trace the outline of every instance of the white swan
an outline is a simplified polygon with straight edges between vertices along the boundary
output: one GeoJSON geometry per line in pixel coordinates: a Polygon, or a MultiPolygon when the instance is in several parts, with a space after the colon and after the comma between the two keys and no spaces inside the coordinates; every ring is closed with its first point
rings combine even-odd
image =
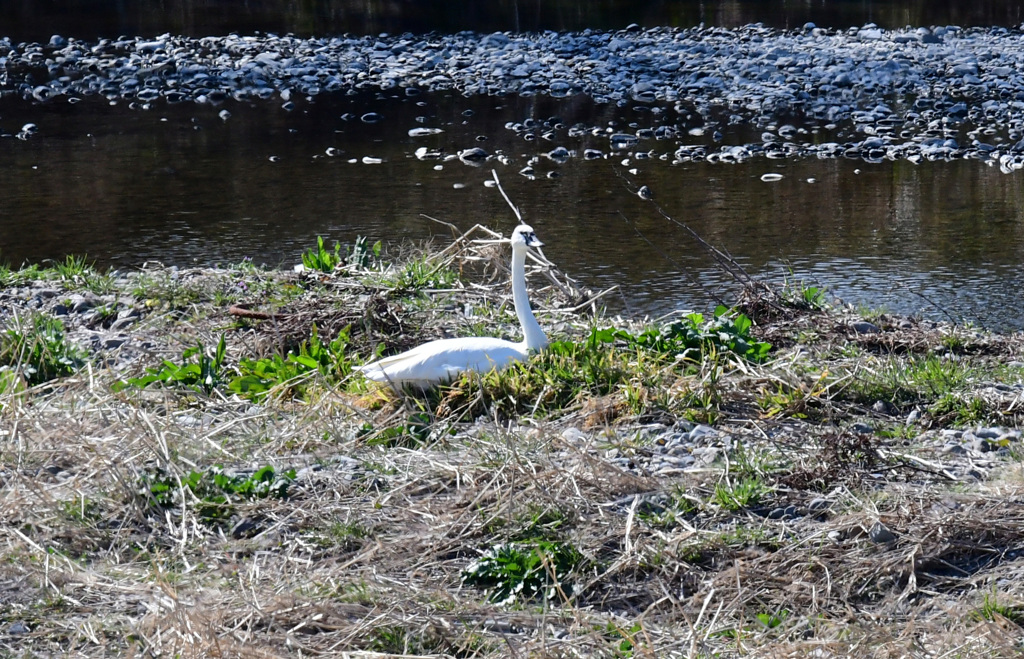
{"type": "Polygon", "coordinates": [[[464,371],[487,372],[495,368],[501,369],[516,361],[524,361],[530,352],[543,349],[548,343],[546,336],[536,320],[529,305],[525,279],[525,264],[528,247],[542,246],[531,227],[522,224],[513,231],[510,241],[512,248],[512,286],[514,306],[524,334],[524,341],[517,343],[493,337],[465,337],[435,340],[401,353],[356,368],[372,381],[386,382],[397,388],[408,385],[424,388],[452,379],[464,371]]]}

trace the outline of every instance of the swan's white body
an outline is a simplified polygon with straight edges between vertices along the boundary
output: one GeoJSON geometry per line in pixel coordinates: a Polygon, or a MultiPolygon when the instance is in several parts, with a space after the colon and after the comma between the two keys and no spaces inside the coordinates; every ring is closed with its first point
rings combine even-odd
{"type": "Polygon", "coordinates": [[[510,240],[513,252],[512,263],[512,285],[514,306],[524,334],[524,341],[517,343],[493,337],[469,337],[435,340],[399,354],[385,358],[357,368],[370,380],[388,383],[397,388],[408,385],[424,388],[453,379],[461,373],[467,371],[484,373],[496,368],[501,369],[514,362],[525,360],[531,351],[542,350],[547,344],[547,338],[534,317],[529,304],[525,280],[525,264],[528,247],[542,245],[529,226],[521,225],[514,230],[510,240]]]}

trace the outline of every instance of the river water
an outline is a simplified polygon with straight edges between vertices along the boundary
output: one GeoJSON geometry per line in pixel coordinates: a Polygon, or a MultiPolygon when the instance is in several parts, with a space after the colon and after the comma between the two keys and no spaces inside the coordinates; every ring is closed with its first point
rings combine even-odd
{"type": "MultiPolygon", "coordinates": [[[[651,140],[645,153],[615,151],[606,133],[566,133],[566,125],[606,126],[610,132],[660,124],[649,106],[595,102],[584,93],[567,96],[466,95],[450,90],[416,95],[368,90],[296,99],[289,109],[275,102],[153,103],[147,108],[94,96],[76,102],[33,102],[11,93],[0,100],[0,199],[0,257],[14,265],[83,253],[102,266],[133,267],[151,259],[178,265],[231,263],[246,258],[273,265],[291,265],[319,234],[346,243],[361,235],[393,245],[448,233],[427,215],[467,228],[478,222],[508,232],[516,222],[501,197],[484,183],[496,169],[508,193],[547,245],[546,255],[590,288],[620,287],[608,301],[614,310],[654,315],[680,308],[699,308],[734,289],[684,232],[634,193],[646,184],[663,210],[731,254],[753,275],[823,287],[849,303],[969,321],[1001,330],[1023,326],[1021,257],[1024,250],[1024,175],[971,159],[919,163],[838,158],[752,158],[737,164],[673,161],[674,143],[651,140]],[[474,146],[505,157],[482,164],[414,156],[421,147],[449,155],[474,146]],[[560,145],[577,156],[564,160],[544,156],[560,145]],[[39,129],[26,140],[13,137],[28,122],[39,129]],[[444,131],[414,138],[408,131],[424,126],[444,131]],[[602,158],[579,157],[588,147],[602,151],[602,158]],[[383,119],[372,124],[358,119],[371,111],[383,119]],[[539,122],[536,130],[521,129],[530,120],[539,122]]],[[[227,12],[226,3],[179,0],[159,3],[63,3],[76,9],[42,11],[36,3],[19,3],[0,25],[11,41],[48,41],[53,33],[90,41],[126,34],[151,38],[165,33],[195,36],[273,32],[312,36],[387,32],[616,29],[629,25],[742,25],[755,21],[787,30],[807,23],[843,28],[874,22],[883,28],[920,25],[1020,25],[1019,3],[849,2],[606,2],[499,2],[471,11],[456,3],[251,2],[227,12]]]]}

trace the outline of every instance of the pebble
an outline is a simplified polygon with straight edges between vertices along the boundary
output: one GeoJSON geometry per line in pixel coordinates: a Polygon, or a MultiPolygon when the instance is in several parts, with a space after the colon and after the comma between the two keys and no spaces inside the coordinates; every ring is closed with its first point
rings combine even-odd
{"type": "Polygon", "coordinates": [[[103,350],[114,350],[121,347],[128,342],[129,337],[122,335],[106,336],[100,340],[100,345],[103,350]]]}
{"type": "Polygon", "coordinates": [[[881,332],[880,328],[874,324],[867,321],[860,320],[851,323],[850,327],[856,334],[873,334],[881,332]]]}
{"type": "Polygon", "coordinates": [[[979,453],[987,453],[996,450],[998,447],[988,440],[980,437],[976,437],[970,441],[970,449],[979,453]]]}
{"type": "Polygon", "coordinates": [[[871,541],[880,544],[894,542],[898,537],[886,526],[882,522],[878,521],[873,524],[868,532],[869,537],[871,541]]]}
{"type": "Polygon", "coordinates": [[[698,441],[707,436],[713,436],[717,435],[717,431],[713,428],[709,426],[701,424],[692,429],[689,434],[689,439],[692,443],[698,441]]]}

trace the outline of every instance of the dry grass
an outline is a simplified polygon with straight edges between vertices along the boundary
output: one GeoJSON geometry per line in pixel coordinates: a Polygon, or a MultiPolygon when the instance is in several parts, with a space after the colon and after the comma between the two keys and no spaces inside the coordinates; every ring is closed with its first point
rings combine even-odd
{"type": "MultiPolygon", "coordinates": [[[[0,653],[13,656],[68,656],[631,657],[1017,657],[1024,637],[1024,479],[1019,442],[988,453],[947,454],[923,440],[850,430],[854,420],[899,427],[843,393],[870,355],[888,359],[896,343],[940,345],[922,329],[916,337],[878,339],[826,331],[818,341],[796,343],[800,330],[846,322],[835,313],[758,328],[790,344],[765,366],[730,365],[717,383],[716,435],[691,443],[686,452],[713,457],[671,470],[652,467],[659,435],[688,424],[679,419],[648,420],[623,414],[621,398],[594,399],[558,416],[437,421],[416,441],[375,442],[364,426],[399,427],[417,407],[399,399],[371,411],[341,383],[321,382],[308,400],[269,400],[259,405],[217,391],[208,396],[176,388],[111,391],[120,375],[94,365],[34,389],[0,394],[0,653]],[[466,566],[495,545],[540,538],[570,543],[584,558],[553,598],[499,605],[462,579],[466,566]],[[178,480],[215,464],[246,473],[265,465],[299,472],[285,498],[237,499],[229,519],[205,518],[199,497],[178,480]],[[159,468],[173,483],[175,506],[152,506],[146,480],[159,468]],[[746,482],[764,487],[758,500],[732,509],[715,493],[746,482]],[[758,397],[781,381],[790,398],[769,413],[758,397]],[[874,351],[847,358],[836,349],[849,346],[874,351]]],[[[387,318],[399,306],[400,326],[365,322],[366,346],[386,335],[398,346],[402,336],[437,335],[443,305],[477,304],[500,293],[501,285],[460,284],[462,290],[424,293],[434,306],[379,290],[347,292],[330,280],[313,301],[292,300],[286,311],[340,313],[329,295],[370,295],[363,318],[387,318]]],[[[153,331],[154,355],[174,356],[196,336],[208,344],[230,316],[200,299],[193,315],[155,314],[139,326],[153,331]]],[[[975,352],[979,392],[994,363],[1020,354],[1016,337],[988,337],[991,350],[975,352]]],[[[1015,393],[991,402],[1009,426],[1018,426],[1015,393]]],[[[552,307],[544,321],[558,317],[569,335],[591,322],[552,307]]],[[[580,302],[551,288],[542,306],[580,307],[580,302]]],[[[500,304],[488,322],[502,328],[510,319],[500,304]]]]}

